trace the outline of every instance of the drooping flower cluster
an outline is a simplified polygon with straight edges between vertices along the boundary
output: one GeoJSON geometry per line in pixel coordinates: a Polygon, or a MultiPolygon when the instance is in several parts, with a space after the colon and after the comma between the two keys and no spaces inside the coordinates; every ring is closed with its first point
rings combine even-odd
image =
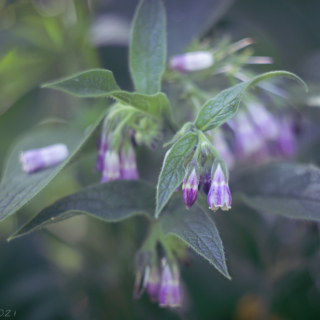
{"type": "MultiPolygon", "coordinates": [[[[233,118],[228,121],[221,129],[214,129],[212,140],[213,144],[227,164],[229,171],[235,165],[236,161],[244,161],[265,162],[275,158],[286,158],[294,156],[296,149],[296,138],[293,121],[289,114],[282,111],[281,113],[271,113],[261,101],[263,99],[254,100],[251,96],[245,103],[233,118]]],[[[190,52],[174,56],[170,59],[170,68],[181,73],[205,70],[206,69],[211,70],[210,75],[226,74],[229,78],[234,76],[237,80],[246,81],[251,79],[241,71],[241,67],[250,64],[269,64],[274,61],[269,57],[253,57],[250,52],[242,49],[253,43],[252,39],[247,38],[225,46],[223,40],[212,44],[202,45],[206,50],[190,52]]],[[[285,91],[273,85],[260,83],[258,86],[270,93],[286,99],[288,96],[285,91]]],[[[197,89],[196,99],[203,95],[204,100],[208,97],[202,94],[205,92],[197,89]]]]}
{"type": "Polygon", "coordinates": [[[223,129],[214,133],[213,142],[216,149],[221,153],[228,164],[228,168],[231,169],[236,161],[266,162],[272,159],[293,157],[295,153],[297,141],[296,140],[294,125],[293,121],[287,116],[282,115],[277,117],[272,114],[260,103],[249,103],[236,114],[223,129]]]}
{"type": "Polygon", "coordinates": [[[137,256],[137,267],[136,278],[134,288],[133,297],[136,299],[140,298],[146,290],[149,297],[152,302],[158,302],[159,306],[173,308],[181,307],[182,299],[181,295],[180,276],[179,268],[176,262],[172,261],[169,261],[165,258],[162,259],[160,267],[158,261],[154,256],[154,253],[148,252],[139,252],[137,256]]]}
{"type": "Polygon", "coordinates": [[[159,141],[163,138],[161,122],[156,120],[151,117],[145,115],[133,108],[119,104],[115,104],[109,111],[105,118],[102,129],[101,137],[99,143],[99,149],[96,164],[96,170],[102,172],[101,183],[118,179],[131,180],[139,179],[139,175],[136,162],[134,147],[144,144],[151,149],[155,149],[159,141]]]}
{"type": "Polygon", "coordinates": [[[199,155],[195,152],[194,156],[187,166],[186,172],[182,186],[183,198],[186,208],[190,209],[197,199],[197,193],[201,186],[205,194],[208,195],[208,199],[209,209],[216,211],[219,207],[223,210],[229,210],[231,207],[232,198],[228,184],[228,173],[226,164],[219,154],[214,153],[212,148],[208,146],[208,143],[204,143],[200,146],[197,147],[202,149],[199,155]]]}
{"type": "Polygon", "coordinates": [[[136,162],[135,154],[132,146],[130,142],[126,142],[122,147],[120,153],[117,152],[108,147],[107,143],[100,143],[100,146],[98,154],[96,168],[103,173],[102,174],[101,183],[119,179],[128,180],[135,180],[139,179],[139,175],[137,167],[136,162]]]}

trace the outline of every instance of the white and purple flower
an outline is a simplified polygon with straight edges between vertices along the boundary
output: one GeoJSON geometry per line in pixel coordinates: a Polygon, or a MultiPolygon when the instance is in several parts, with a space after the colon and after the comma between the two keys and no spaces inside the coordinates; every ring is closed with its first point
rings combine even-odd
{"type": "Polygon", "coordinates": [[[170,60],[170,69],[178,71],[182,73],[187,72],[197,71],[209,68],[210,67],[214,64],[214,59],[213,54],[207,51],[198,51],[194,52],[190,52],[183,54],[173,56],[170,60]]]}
{"type": "Polygon", "coordinates": [[[133,149],[132,146],[128,146],[130,147],[124,148],[122,150],[120,156],[120,178],[126,180],[138,180],[139,178],[139,173],[137,167],[135,154],[133,149]]]}
{"type": "Polygon", "coordinates": [[[159,292],[160,288],[160,275],[158,266],[153,266],[151,269],[148,279],[147,284],[147,292],[149,297],[151,301],[155,302],[158,301],[159,292]]]}
{"type": "Polygon", "coordinates": [[[187,209],[190,209],[195,202],[196,201],[199,185],[200,176],[199,173],[199,167],[196,161],[192,160],[188,166],[188,167],[182,186],[183,194],[183,198],[185,205],[187,209]]]}
{"type": "Polygon", "coordinates": [[[236,114],[234,122],[232,126],[235,134],[235,153],[237,157],[244,158],[250,156],[256,152],[262,149],[265,144],[265,140],[260,131],[256,128],[247,115],[244,111],[240,111],[236,114]]]}
{"type": "Polygon", "coordinates": [[[105,154],[104,160],[103,167],[101,182],[102,183],[110,181],[119,179],[121,178],[120,167],[120,161],[118,153],[117,152],[108,150],[105,154]]]}
{"type": "Polygon", "coordinates": [[[279,127],[277,121],[273,115],[264,107],[264,105],[259,102],[250,102],[248,103],[247,104],[247,108],[250,116],[254,124],[261,133],[265,139],[272,140],[276,138],[278,136],[279,132],[279,127]]]}
{"type": "Polygon", "coordinates": [[[20,153],[20,161],[22,164],[23,171],[30,173],[34,172],[38,170],[50,167],[55,165],[63,161],[67,158],[69,153],[66,144],[59,143],[42,148],[29,150],[20,153]]]}
{"type": "Polygon", "coordinates": [[[173,265],[171,269],[168,264],[165,264],[162,271],[161,282],[159,293],[159,307],[166,307],[175,308],[181,306],[181,298],[180,281],[180,277],[179,270],[177,265],[173,265]]]}
{"type": "Polygon", "coordinates": [[[213,165],[211,185],[208,195],[208,199],[209,209],[216,211],[216,210],[220,208],[223,210],[229,210],[231,207],[232,198],[228,184],[228,174],[222,170],[221,164],[222,163],[218,162],[213,165]]]}
{"type": "Polygon", "coordinates": [[[276,143],[276,151],[278,155],[285,157],[292,157],[296,152],[296,139],[295,137],[293,123],[287,118],[282,118],[279,123],[280,124],[281,132],[277,138],[276,143]]]}

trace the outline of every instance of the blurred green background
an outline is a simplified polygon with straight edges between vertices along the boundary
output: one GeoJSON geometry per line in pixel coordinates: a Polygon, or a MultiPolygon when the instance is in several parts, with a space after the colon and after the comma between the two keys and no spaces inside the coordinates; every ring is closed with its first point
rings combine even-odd
{"type": "MultiPolygon", "coordinates": [[[[190,251],[191,263],[182,269],[184,288],[185,309],[174,311],[160,309],[145,297],[136,302],[131,299],[134,280],[134,256],[143,239],[147,223],[143,218],[136,218],[117,224],[108,224],[81,216],[60,223],[26,237],[7,243],[6,239],[25,221],[40,210],[63,196],[79,190],[83,186],[99,181],[99,174],[94,172],[95,153],[91,151],[84,158],[69,167],[47,188],[18,213],[0,225],[0,318],[2,310],[11,310],[11,317],[16,310],[16,318],[25,320],[70,319],[222,319],[251,320],[320,319],[320,264],[319,227],[316,223],[292,220],[255,212],[239,205],[234,210],[213,214],[225,246],[227,261],[232,281],[226,280],[206,261],[190,251]]],[[[0,0],[0,163],[2,168],[13,141],[33,127],[48,119],[57,119],[70,122],[84,131],[112,101],[105,99],[77,99],[58,92],[40,88],[42,83],[93,67],[102,67],[112,70],[122,89],[133,90],[127,62],[130,23],[138,0],[22,0],[10,1],[0,0]]],[[[261,67],[261,72],[273,69],[282,69],[296,73],[308,83],[312,92],[320,93],[320,0],[165,0],[168,18],[168,56],[181,52],[195,39],[217,34],[229,34],[234,41],[247,37],[254,38],[255,55],[272,56],[276,62],[273,66],[261,67]]],[[[156,182],[164,152],[159,146],[155,153],[141,147],[138,152],[138,165],[142,178],[156,182]]],[[[301,161],[320,165],[319,140],[313,139],[301,156],[301,161]]],[[[298,110],[316,129],[320,120],[320,114],[315,106],[298,110]]]]}

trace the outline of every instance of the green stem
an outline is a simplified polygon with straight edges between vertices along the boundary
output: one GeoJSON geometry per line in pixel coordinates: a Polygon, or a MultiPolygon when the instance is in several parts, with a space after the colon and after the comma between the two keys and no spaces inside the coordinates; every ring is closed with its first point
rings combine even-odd
{"type": "Polygon", "coordinates": [[[202,142],[204,142],[208,144],[212,152],[216,158],[221,159],[223,160],[220,155],[218,151],[214,148],[212,144],[208,139],[204,133],[200,130],[198,131],[199,133],[199,144],[200,146],[202,142]]]}

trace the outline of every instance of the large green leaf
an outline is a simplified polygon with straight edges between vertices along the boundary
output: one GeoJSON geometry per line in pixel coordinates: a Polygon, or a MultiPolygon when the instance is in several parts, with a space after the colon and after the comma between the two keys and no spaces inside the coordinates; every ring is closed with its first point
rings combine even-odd
{"type": "Polygon", "coordinates": [[[140,181],[117,180],[106,183],[88,187],[76,193],[61,199],[50,206],[44,209],[30,220],[9,238],[9,240],[19,237],[49,225],[72,217],[76,215],[85,214],[102,220],[108,222],[117,222],[128,218],[138,214],[142,214],[146,215],[151,219],[153,218],[154,208],[155,187],[145,182],[140,181]]]}
{"type": "Polygon", "coordinates": [[[102,116],[94,123],[84,136],[82,132],[74,130],[67,125],[58,124],[51,126],[46,125],[40,126],[25,135],[14,145],[6,164],[3,179],[0,186],[0,221],[6,218],[17,211],[36,195],[53,180],[57,175],[74,157],[89,138],[102,120],[102,116]],[[64,143],[68,146],[69,152],[69,157],[64,161],[58,165],[31,173],[27,173],[22,170],[19,160],[19,156],[21,152],[26,150],[44,147],[57,143],[64,143]]]}
{"type": "Polygon", "coordinates": [[[165,69],[166,57],[166,20],[165,11],[161,0],[142,0],[139,5],[136,12],[132,29],[130,49],[130,69],[135,87],[138,92],[145,94],[154,94],[160,91],[162,75],[165,69]]]}
{"type": "Polygon", "coordinates": [[[224,252],[223,245],[217,229],[214,223],[206,213],[196,204],[191,209],[187,211],[181,198],[177,198],[170,203],[161,218],[162,229],[165,235],[171,234],[179,238],[195,250],[195,251],[206,259],[216,267],[216,269],[229,279],[231,279],[227,269],[224,252]]]}
{"type": "Polygon", "coordinates": [[[312,165],[294,164],[273,164],[244,173],[238,178],[238,182],[235,189],[242,193],[244,201],[251,207],[261,211],[279,214],[290,218],[314,220],[320,221],[320,170],[316,167],[312,165]]]}
{"type": "Polygon", "coordinates": [[[297,76],[289,72],[283,71],[275,71],[260,75],[246,82],[241,83],[223,91],[214,98],[208,101],[200,110],[195,123],[198,128],[203,131],[211,130],[219,126],[225,122],[235,114],[238,108],[242,98],[244,92],[248,89],[261,81],[265,80],[272,77],[279,76],[288,77],[296,80],[307,88],[306,84],[297,76]]]}
{"type": "Polygon", "coordinates": [[[43,87],[57,89],[81,98],[96,97],[111,97],[117,100],[122,104],[129,105],[149,115],[160,117],[162,113],[170,114],[170,109],[169,102],[165,94],[160,92],[152,95],[149,95],[133,92],[122,91],[117,85],[112,72],[108,70],[100,69],[92,69],[61,80],[43,85],[43,87]]]}
{"type": "Polygon", "coordinates": [[[198,141],[198,135],[192,132],[189,132],[178,140],[172,147],[164,162],[159,178],[157,189],[156,206],[156,217],[158,217],[161,211],[168,201],[176,189],[182,182],[185,175],[184,161],[194,148],[198,141]]]}

